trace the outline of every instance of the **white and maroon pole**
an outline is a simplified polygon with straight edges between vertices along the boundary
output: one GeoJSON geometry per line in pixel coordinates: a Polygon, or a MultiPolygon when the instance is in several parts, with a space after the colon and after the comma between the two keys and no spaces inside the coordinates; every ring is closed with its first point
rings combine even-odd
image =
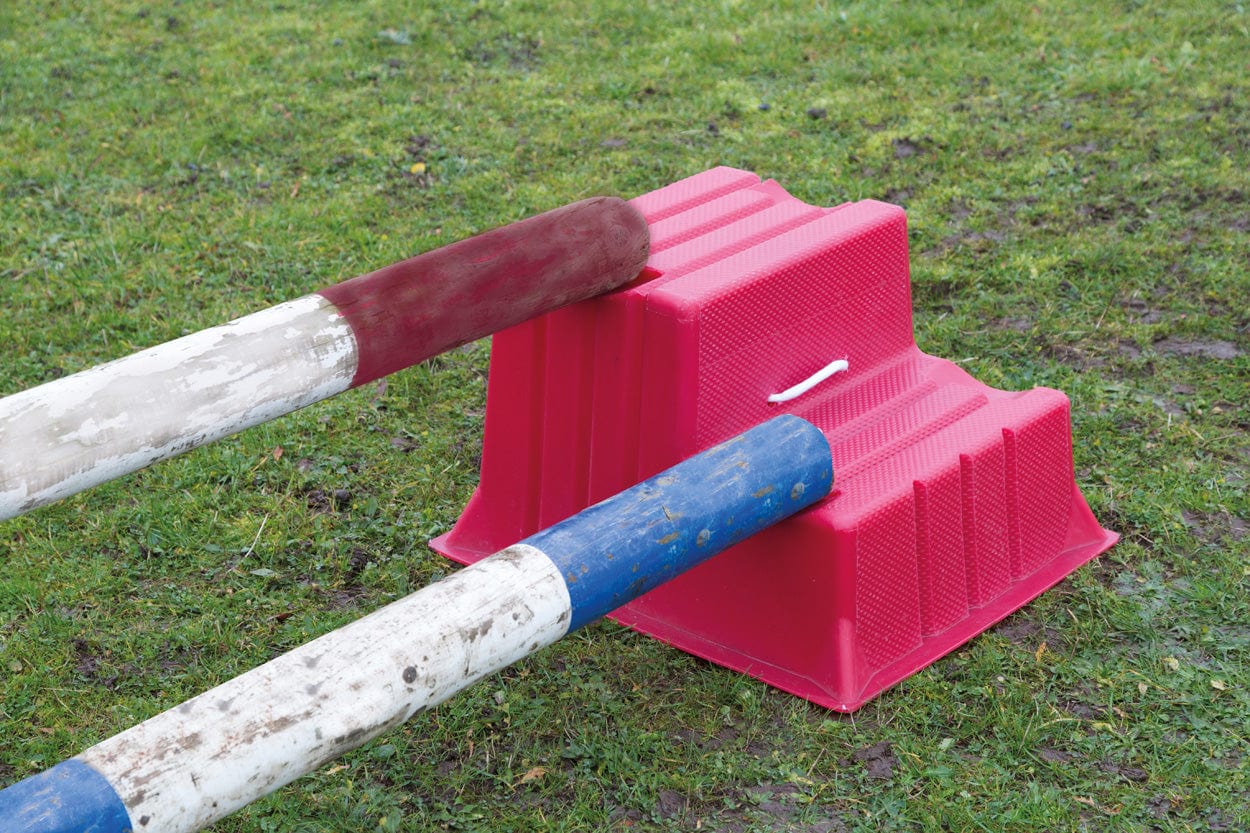
{"type": "Polygon", "coordinates": [[[7,519],[418,363],[437,354],[564,305],[608,291],[633,279],[644,267],[650,246],[647,225],[636,209],[618,198],[591,198],[449,245],[318,292],[1,399],[0,404],[0,520],[7,519]]]}

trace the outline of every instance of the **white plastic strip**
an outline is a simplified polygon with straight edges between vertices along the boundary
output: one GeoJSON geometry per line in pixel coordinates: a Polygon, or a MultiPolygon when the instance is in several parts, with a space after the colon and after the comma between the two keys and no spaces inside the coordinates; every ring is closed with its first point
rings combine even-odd
{"type": "Polygon", "coordinates": [[[135,830],[145,833],[192,833],[437,704],[476,681],[563,637],[570,623],[570,601],[566,583],[550,558],[534,547],[517,544],[157,716],[84,752],[79,758],[106,778],[127,808],[135,830]]]}
{"type": "Polygon", "coordinates": [[[276,417],[348,389],[356,369],[357,349],[352,329],[332,304],[312,294],[1,399],[0,400],[0,521],[276,417]]]}
{"type": "Polygon", "coordinates": [[[804,394],[836,373],[847,371],[849,367],[847,360],[843,359],[833,361],[805,380],[781,392],[770,395],[767,401],[775,404],[790,401],[804,394]]]}

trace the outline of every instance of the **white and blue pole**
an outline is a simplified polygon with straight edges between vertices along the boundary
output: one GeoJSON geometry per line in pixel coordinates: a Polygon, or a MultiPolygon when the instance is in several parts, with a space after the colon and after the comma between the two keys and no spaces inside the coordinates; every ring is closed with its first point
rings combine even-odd
{"type": "Polygon", "coordinates": [[[788,414],[762,424],[523,541],[342,628],[329,633],[0,792],[0,827],[6,833],[189,833],[197,831],[448,698],[478,680],[563,637],[734,544],[827,496],[833,476],[829,445],[819,428],[788,414]]]}

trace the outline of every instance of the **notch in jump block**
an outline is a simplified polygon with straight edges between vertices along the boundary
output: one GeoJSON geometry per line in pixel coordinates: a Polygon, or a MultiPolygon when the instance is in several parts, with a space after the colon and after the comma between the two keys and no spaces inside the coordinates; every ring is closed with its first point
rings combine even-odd
{"type": "Polygon", "coordinates": [[[431,545],[464,564],[475,561],[742,431],[787,411],[809,420],[824,432],[832,449],[836,485],[829,498],[615,612],[621,623],[832,709],[849,711],[999,621],[1115,542],[1117,536],[1100,528],[1074,482],[1068,399],[1056,390],[1003,392],[979,383],[953,363],[920,352],[913,337],[905,212],[898,207],[870,200],[824,208],[807,205],[751,173],[722,166],[634,199],[651,228],[651,256],[641,277],[629,286],[500,332],[493,342],[480,484],[454,529],[431,545]]]}

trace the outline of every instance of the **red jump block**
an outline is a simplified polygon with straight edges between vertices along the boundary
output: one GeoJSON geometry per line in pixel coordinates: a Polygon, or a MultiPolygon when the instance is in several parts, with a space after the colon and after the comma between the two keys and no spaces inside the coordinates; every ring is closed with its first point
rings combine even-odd
{"type": "Polygon", "coordinates": [[[983,631],[1113,544],[1117,536],[1100,528],[1074,482],[1068,399],[1054,389],[1002,392],[980,383],[949,361],[923,354],[913,342],[906,220],[902,208],[870,200],[828,208],[811,207],[748,172],[719,167],[632,200],[651,225],[652,251],[645,273],[627,288],[551,313],[494,336],[480,484],[454,529],[431,545],[461,563],[473,562],[781,412],[795,413],[824,430],[832,448],[836,484],[829,498],[618,610],[613,618],[644,633],[832,709],[849,711],[983,631]],[[782,403],[769,402],[840,359],[848,366],[782,403]]]}

